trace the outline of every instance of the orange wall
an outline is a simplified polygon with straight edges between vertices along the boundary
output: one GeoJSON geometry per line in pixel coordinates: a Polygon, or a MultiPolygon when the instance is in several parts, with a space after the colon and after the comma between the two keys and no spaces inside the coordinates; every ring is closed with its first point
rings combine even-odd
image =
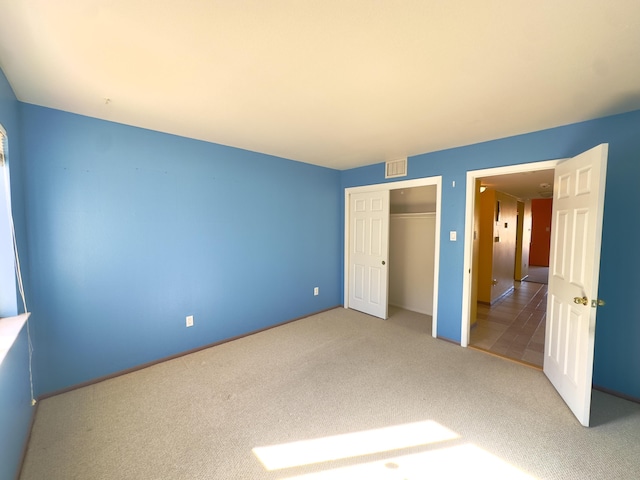
{"type": "Polygon", "coordinates": [[[493,254],[493,228],[495,220],[495,210],[496,194],[495,190],[487,189],[480,196],[480,219],[478,231],[479,237],[478,270],[477,300],[486,303],[491,303],[493,254]]]}
{"type": "Polygon", "coordinates": [[[517,202],[515,198],[502,192],[496,192],[496,200],[500,202],[499,221],[495,222],[494,231],[494,235],[497,240],[493,244],[493,277],[494,283],[492,291],[491,304],[506,293],[514,288],[514,276],[516,252],[517,208],[517,202]]]}
{"type": "Polygon", "coordinates": [[[517,202],[515,198],[501,192],[497,192],[492,189],[488,189],[480,195],[480,230],[478,280],[478,301],[486,303],[492,303],[514,287],[514,276],[516,247],[517,202]],[[497,205],[499,201],[500,209],[498,214],[497,205]]]}
{"type": "Polygon", "coordinates": [[[531,204],[532,219],[531,242],[529,257],[529,264],[536,266],[549,266],[550,241],[551,235],[552,205],[552,199],[532,199],[531,204]]]}
{"type": "Polygon", "coordinates": [[[476,324],[477,320],[478,283],[480,234],[480,199],[481,193],[480,189],[481,183],[481,179],[476,179],[475,186],[474,220],[472,259],[472,268],[474,273],[472,277],[471,293],[470,322],[472,327],[476,324]]]}
{"type": "Polygon", "coordinates": [[[516,249],[515,270],[514,279],[519,281],[528,275],[528,268],[530,241],[530,225],[531,221],[530,216],[530,201],[528,209],[526,203],[518,200],[517,204],[518,214],[517,220],[516,243],[516,249]]]}

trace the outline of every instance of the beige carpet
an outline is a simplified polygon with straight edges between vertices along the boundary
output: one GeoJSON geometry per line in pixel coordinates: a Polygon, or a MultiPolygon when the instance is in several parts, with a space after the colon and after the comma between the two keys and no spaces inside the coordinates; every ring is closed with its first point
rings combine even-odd
{"type": "Polygon", "coordinates": [[[398,310],[387,322],[340,308],[40,402],[21,480],[118,479],[388,479],[479,478],[636,479],[640,470],[640,405],[594,391],[593,425],[589,430],[579,425],[540,371],[430,337],[430,317],[398,310]]]}

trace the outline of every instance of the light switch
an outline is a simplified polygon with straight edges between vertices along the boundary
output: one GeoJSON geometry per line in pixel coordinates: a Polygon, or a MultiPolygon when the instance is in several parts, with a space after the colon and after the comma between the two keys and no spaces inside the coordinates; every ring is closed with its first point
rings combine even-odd
{"type": "Polygon", "coordinates": [[[450,241],[456,241],[457,239],[457,232],[455,231],[450,231],[450,241]]]}

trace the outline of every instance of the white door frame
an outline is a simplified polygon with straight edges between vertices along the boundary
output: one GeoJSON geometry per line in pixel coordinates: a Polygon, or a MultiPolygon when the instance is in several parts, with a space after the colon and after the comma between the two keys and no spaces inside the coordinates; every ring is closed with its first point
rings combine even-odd
{"type": "Polygon", "coordinates": [[[410,180],[390,182],[379,184],[345,188],[345,225],[344,229],[345,233],[344,244],[344,308],[349,308],[349,276],[350,272],[349,263],[350,227],[350,195],[356,193],[361,193],[369,191],[373,191],[405,189],[423,186],[436,186],[435,239],[434,266],[432,332],[432,337],[437,338],[438,287],[440,251],[440,232],[442,185],[442,176],[434,176],[410,180]]]}
{"type": "Polygon", "coordinates": [[[472,264],[475,191],[475,181],[480,178],[492,176],[543,170],[554,169],[558,163],[565,159],[547,160],[546,161],[477,170],[467,172],[466,187],[465,235],[464,242],[464,269],[465,275],[463,283],[462,306],[461,337],[461,347],[467,347],[469,342],[470,330],[471,295],[471,286],[473,274],[472,264]]]}

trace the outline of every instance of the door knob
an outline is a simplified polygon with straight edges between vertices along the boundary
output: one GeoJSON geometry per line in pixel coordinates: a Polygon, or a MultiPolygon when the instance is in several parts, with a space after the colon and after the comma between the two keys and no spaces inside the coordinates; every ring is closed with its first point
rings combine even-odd
{"type": "Polygon", "coordinates": [[[385,265],[386,263],[383,259],[382,261],[382,265],[385,265]]]}
{"type": "Polygon", "coordinates": [[[588,300],[587,297],[574,297],[574,303],[577,304],[581,304],[586,306],[588,304],[588,300]]]}
{"type": "Polygon", "coordinates": [[[591,302],[591,306],[594,308],[598,307],[599,306],[603,306],[605,305],[605,301],[601,299],[596,299],[598,300],[593,299],[591,302]]]}

